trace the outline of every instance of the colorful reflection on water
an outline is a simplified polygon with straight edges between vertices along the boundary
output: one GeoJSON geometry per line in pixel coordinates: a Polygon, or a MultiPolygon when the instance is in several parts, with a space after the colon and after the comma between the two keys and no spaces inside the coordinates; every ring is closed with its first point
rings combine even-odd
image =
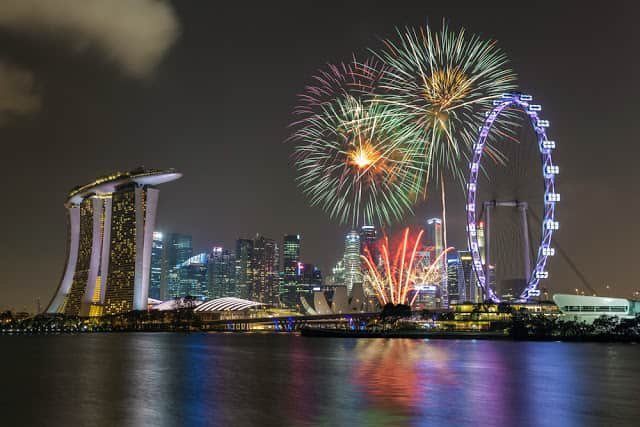
{"type": "Polygon", "coordinates": [[[640,415],[636,397],[640,391],[640,346],[626,345],[468,341],[303,338],[295,335],[223,334],[94,334],[71,336],[0,337],[4,351],[0,352],[0,374],[5,385],[0,392],[3,425],[111,425],[314,426],[357,426],[362,425],[403,426],[518,425],[529,426],[632,425],[640,415]]]}

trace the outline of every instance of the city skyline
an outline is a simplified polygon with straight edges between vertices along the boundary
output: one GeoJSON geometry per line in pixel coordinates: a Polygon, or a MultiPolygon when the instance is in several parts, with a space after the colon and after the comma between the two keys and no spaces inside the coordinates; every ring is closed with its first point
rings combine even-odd
{"type": "MultiPolygon", "coordinates": [[[[62,41],[47,43],[4,29],[0,41],[10,61],[31,69],[40,94],[41,110],[28,117],[10,115],[0,129],[13,148],[6,154],[3,176],[10,183],[6,196],[17,208],[3,210],[1,223],[6,230],[0,254],[3,260],[0,307],[33,308],[38,297],[44,307],[62,272],[66,234],[61,198],[70,187],[100,173],[143,165],[178,168],[186,176],[162,194],[157,229],[194,235],[194,248],[203,249],[212,244],[232,248],[238,236],[251,236],[258,230],[268,237],[296,232],[305,236],[307,257],[328,273],[340,256],[348,227],[339,226],[316,208],[310,208],[296,187],[288,156],[293,148],[283,142],[295,97],[308,82],[308,76],[325,63],[348,59],[353,51],[375,45],[381,37],[391,36],[397,27],[435,23],[445,16],[451,24],[498,39],[510,59],[524,91],[532,91],[545,107],[545,117],[551,119],[553,135],[561,144],[557,154],[562,170],[559,180],[563,194],[558,240],[599,292],[609,284],[619,296],[633,293],[636,270],[629,244],[639,235],[633,215],[640,202],[629,195],[631,183],[638,181],[638,173],[628,152],[634,134],[631,120],[637,88],[633,80],[639,59],[609,52],[633,52],[638,42],[630,33],[638,7],[632,4],[598,12],[570,4],[556,5],[552,15],[538,5],[506,10],[496,4],[468,9],[411,5],[389,10],[377,3],[363,10],[357,5],[323,5],[242,10],[235,6],[211,9],[224,22],[212,29],[206,13],[189,5],[175,3],[173,17],[180,31],[147,78],[134,77],[101,58],[100,53],[70,54],[62,41]],[[31,268],[25,253],[39,251],[39,268],[31,268]],[[255,68],[265,61],[270,64],[257,79],[255,68]],[[609,227],[593,227],[604,219],[609,227]],[[595,246],[617,250],[594,250],[595,246]],[[594,201],[611,200],[611,205],[594,201]],[[536,25],[544,21],[544,31],[536,25]]],[[[448,187],[448,241],[465,250],[463,195],[452,185],[448,187]]],[[[565,262],[556,257],[550,264],[551,290],[570,292],[581,283],[565,262]]],[[[425,218],[441,215],[438,197],[432,197],[387,233],[391,234],[406,225],[423,226],[425,218]]]]}

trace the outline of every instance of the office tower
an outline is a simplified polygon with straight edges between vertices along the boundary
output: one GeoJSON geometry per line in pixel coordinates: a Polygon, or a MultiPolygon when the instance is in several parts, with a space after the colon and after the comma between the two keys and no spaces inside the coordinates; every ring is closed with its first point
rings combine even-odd
{"type": "Polygon", "coordinates": [[[299,307],[300,303],[300,296],[308,293],[306,287],[301,285],[301,278],[299,269],[300,261],[301,235],[285,235],[283,239],[283,268],[280,289],[280,302],[284,305],[291,308],[299,307]]]}
{"type": "Polygon", "coordinates": [[[171,282],[170,293],[170,298],[175,298],[189,296],[199,299],[205,299],[209,297],[208,290],[208,269],[209,255],[205,253],[200,253],[188,259],[174,268],[177,280],[171,282]]]}
{"type": "Polygon", "coordinates": [[[161,283],[164,259],[163,248],[163,234],[160,232],[154,232],[153,235],[151,255],[151,270],[150,274],[149,297],[157,300],[161,300],[161,283]]]}
{"type": "Polygon", "coordinates": [[[465,291],[465,299],[461,302],[472,302],[476,303],[481,302],[479,298],[480,294],[473,264],[473,258],[470,251],[459,251],[458,253],[463,274],[463,280],[465,291]]]}
{"type": "Polygon", "coordinates": [[[447,281],[449,304],[459,304],[466,301],[467,297],[465,283],[465,278],[463,266],[458,252],[447,253],[447,281]]]}
{"type": "Polygon", "coordinates": [[[47,312],[82,316],[119,313],[134,310],[146,310],[148,301],[153,237],[159,191],[155,186],[182,177],[172,170],[162,171],[139,168],[128,172],[119,172],[109,176],[101,177],[92,182],[72,189],[65,205],[68,213],[68,247],[66,268],[55,295],[47,308],[47,312]]]}
{"type": "Polygon", "coordinates": [[[192,240],[192,236],[179,233],[165,233],[163,247],[163,255],[160,296],[162,300],[184,296],[180,286],[179,267],[192,257],[193,253],[192,240]]]}
{"type": "Polygon", "coordinates": [[[253,241],[249,239],[237,239],[236,244],[235,260],[236,270],[236,296],[245,299],[250,299],[253,289],[254,266],[253,265],[253,241]]]}
{"type": "MultiPolygon", "coordinates": [[[[443,235],[442,220],[438,218],[432,218],[427,220],[427,237],[430,243],[435,248],[434,260],[441,255],[444,250],[444,240],[443,235]]],[[[448,307],[447,284],[447,257],[443,255],[438,266],[442,279],[438,284],[441,289],[441,302],[443,307],[448,307]]]]}
{"type": "Polygon", "coordinates": [[[272,239],[257,235],[253,242],[253,257],[252,261],[253,267],[253,285],[249,299],[267,304],[278,304],[278,290],[279,281],[278,276],[279,256],[277,243],[272,239]]]}
{"type": "Polygon", "coordinates": [[[348,292],[350,293],[354,283],[362,283],[362,277],[360,252],[361,248],[360,243],[360,237],[358,231],[352,230],[345,236],[345,249],[343,259],[343,263],[345,271],[345,282],[348,292]]]}
{"type": "Polygon", "coordinates": [[[300,262],[301,240],[301,236],[299,235],[284,235],[283,240],[283,274],[285,283],[297,281],[297,273],[298,263],[300,262]]]}
{"type": "Polygon", "coordinates": [[[235,257],[233,253],[221,247],[214,247],[209,257],[208,278],[208,296],[212,299],[227,297],[236,297],[236,274],[235,257]]]}
{"type": "MultiPolygon", "coordinates": [[[[366,225],[361,227],[360,232],[361,255],[365,255],[365,257],[368,252],[370,255],[376,266],[381,267],[381,261],[379,251],[377,244],[378,237],[376,228],[372,225],[366,225]]],[[[362,264],[363,271],[365,271],[365,264],[362,264]]]]}

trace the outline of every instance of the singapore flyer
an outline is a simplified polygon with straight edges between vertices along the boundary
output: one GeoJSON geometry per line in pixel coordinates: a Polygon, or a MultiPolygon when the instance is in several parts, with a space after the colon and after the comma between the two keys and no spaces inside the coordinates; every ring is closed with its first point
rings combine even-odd
{"type": "MultiPolygon", "coordinates": [[[[561,196],[555,191],[555,177],[559,172],[559,167],[553,163],[551,154],[556,145],[554,141],[548,139],[546,131],[550,122],[539,117],[539,112],[543,109],[540,105],[532,104],[533,96],[517,93],[507,93],[500,99],[493,101],[494,107],[486,116],[484,123],[480,128],[478,138],[474,145],[467,188],[467,233],[475,271],[479,284],[485,295],[485,299],[499,303],[500,299],[492,287],[490,277],[491,262],[488,256],[490,243],[489,221],[487,221],[485,259],[483,263],[479,241],[479,226],[476,213],[477,209],[478,176],[481,171],[481,162],[487,138],[497,118],[506,109],[516,108],[524,111],[529,118],[535,133],[541,158],[544,194],[544,204],[541,240],[538,246],[537,255],[533,268],[526,261],[528,281],[518,299],[525,301],[540,294],[538,287],[540,280],[549,278],[546,268],[547,258],[556,254],[551,245],[553,232],[559,228],[559,223],[555,219],[555,207],[561,196]]],[[[488,208],[502,205],[516,207],[526,210],[526,202],[492,200],[484,203],[488,208]]]]}

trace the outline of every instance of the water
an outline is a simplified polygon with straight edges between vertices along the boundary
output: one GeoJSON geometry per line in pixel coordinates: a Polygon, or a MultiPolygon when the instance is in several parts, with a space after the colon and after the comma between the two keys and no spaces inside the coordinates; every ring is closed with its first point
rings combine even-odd
{"type": "Polygon", "coordinates": [[[640,414],[640,346],[627,344],[525,343],[489,341],[466,341],[303,338],[291,335],[130,333],[45,336],[0,336],[0,425],[105,426],[147,425],[152,426],[206,425],[219,426],[463,426],[555,426],[636,425],[640,414]]]}

